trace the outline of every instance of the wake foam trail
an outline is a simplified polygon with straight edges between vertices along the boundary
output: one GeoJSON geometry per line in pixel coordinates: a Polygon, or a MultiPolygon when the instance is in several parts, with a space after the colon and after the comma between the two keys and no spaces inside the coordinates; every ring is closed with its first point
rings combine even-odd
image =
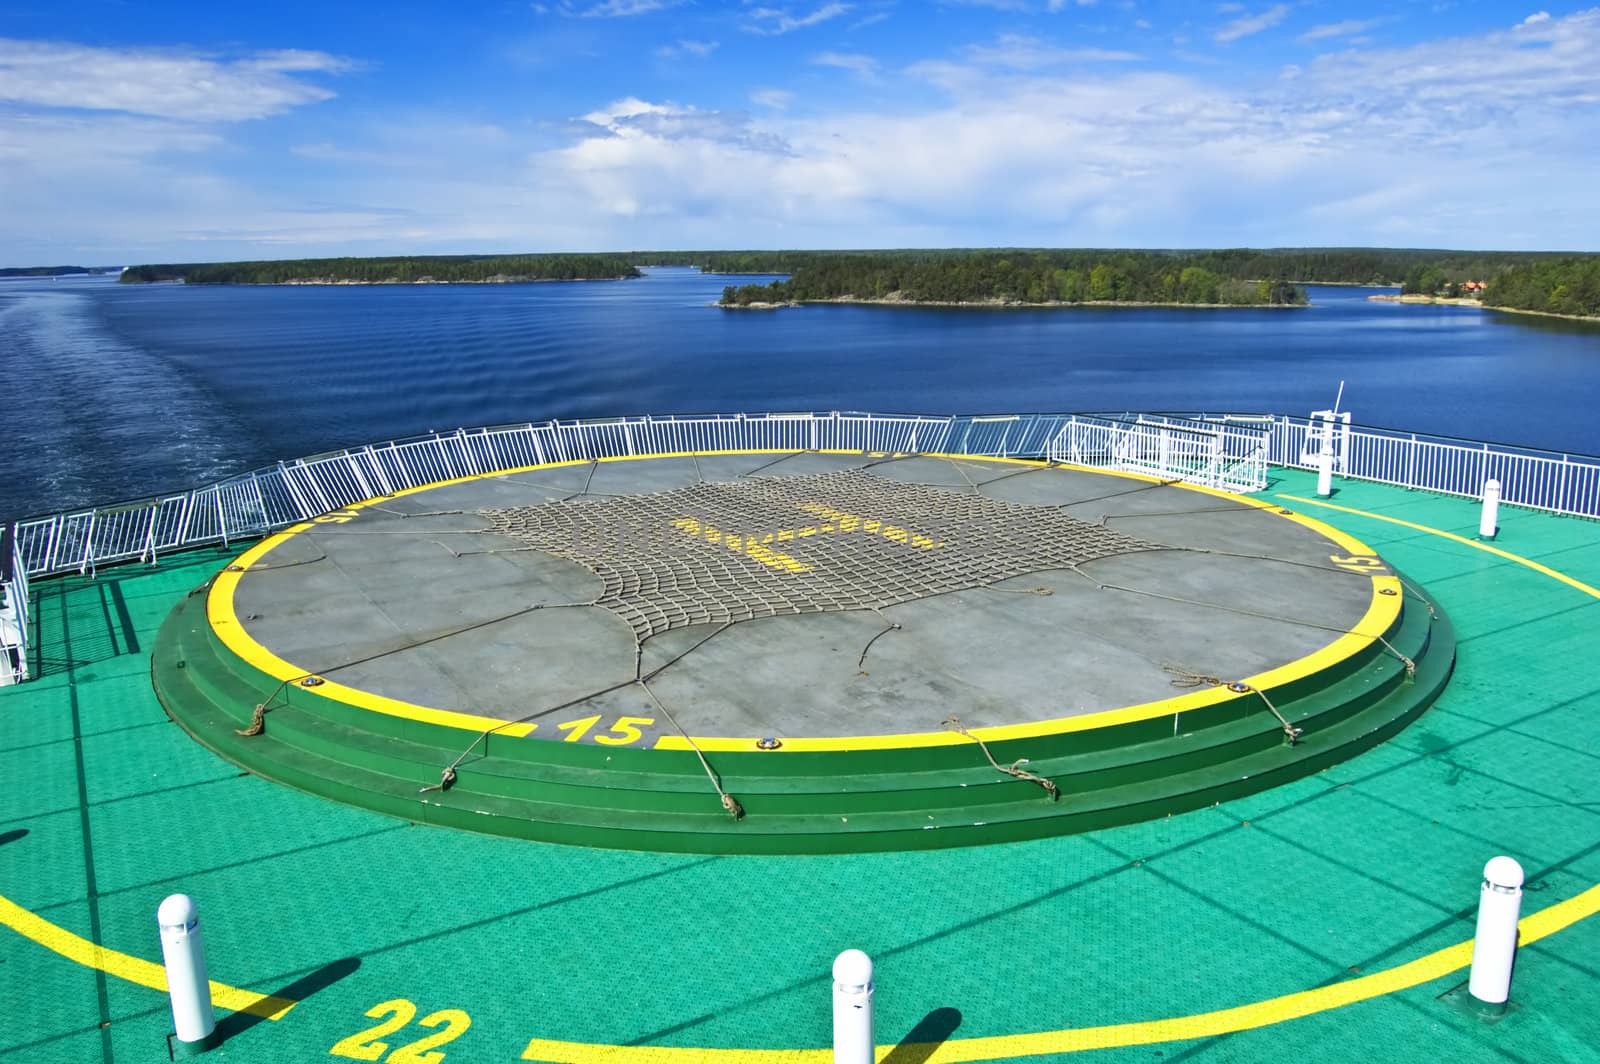
{"type": "Polygon", "coordinates": [[[87,293],[28,287],[0,292],[0,373],[5,399],[0,421],[9,437],[7,471],[0,479],[0,520],[190,488],[239,470],[237,456],[243,449],[207,393],[158,357],[113,335],[99,320],[95,298],[87,293]]]}

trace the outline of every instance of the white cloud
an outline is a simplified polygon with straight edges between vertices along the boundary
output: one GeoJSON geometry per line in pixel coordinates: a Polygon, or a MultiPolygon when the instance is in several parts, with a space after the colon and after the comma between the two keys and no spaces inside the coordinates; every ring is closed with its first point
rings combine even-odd
{"type": "Polygon", "coordinates": [[[1523,21],[1523,25],[1528,26],[1535,25],[1542,22],[1548,21],[1551,17],[1547,11],[1540,11],[1530,15],[1523,21]]]}
{"type": "Polygon", "coordinates": [[[535,3],[532,8],[538,13],[587,18],[610,18],[638,16],[678,6],[684,0],[597,0],[587,3],[577,3],[572,0],[561,0],[557,4],[535,3]]]}
{"type": "Polygon", "coordinates": [[[1278,4],[1255,15],[1242,16],[1228,23],[1212,35],[1218,43],[1226,43],[1261,32],[1279,24],[1286,18],[1290,11],[1288,4],[1278,4]]]}
{"type": "Polygon", "coordinates": [[[720,42],[681,39],[671,44],[661,46],[656,49],[656,54],[663,58],[677,58],[683,56],[693,56],[697,58],[707,58],[720,47],[720,42]]]}
{"type": "Polygon", "coordinates": [[[605,0],[583,12],[584,17],[627,17],[654,12],[671,5],[665,0],[605,0]]]}
{"type": "Polygon", "coordinates": [[[1541,19],[1480,36],[1442,39],[1402,48],[1320,56],[1309,69],[1330,95],[1377,100],[1386,95],[1391,102],[1388,112],[1395,120],[1403,118],[1415,128],[1456,134],[1518,110],[1529,122],[1542,112],[1600,105],[1600,67],[1593,59],[1600,51],[1600,7],[1561,19],[1541,19]]]}
{"type": "Polygon", "coordinates": [[[756,105],[777,111],[785,111],[791,106],[795,98],[795,94],[791,91],[776,89],[761,89],[750,93],[750,100],[756,105]]]}
{"type": "Polygon", "coordinates": [[[1401,48],[1348,51],[1302,63],[1299,76],[1244,89],[1200,66],[1184,77],[1131,65],[1019,64],[1029,48],[999,41],[879,77],[924,81],[891,85],[897,106],[881,109],[876,94],[846,94],[851,103],[834,107],[769,86],[750,92],[750,114],[639,95],[599,104],[564,127],[495,126],[452,134],[450,116],[305,137],[295,153],[318,172],[314,204],[291,202],[274,182],[205,174],[220,128],[124,114],[55,112],[23,122],[0,109],[0,227],[14,256],[45,246],[64,250],[30,260],[125,260],[185,260],[283,254],[610,247],[1059,245],[1064,246],[1396,245],[1405,246],[1600,246],[1600,212],[1592,197],[1592,130],[1600,113],[1599,10],[1401,48]],[[1528,174],[1540,175],[1537,203],[1528,200],[1528,174]]]}
{"type": "MultiPolygon", "coordinates": [[[[1566,207],[1549,242],[1600,243],[1600,214],[1589,204],[1585,142],[1558,147],[1552,133],[1592,116],[1600,99],[1600,75],[1586,59],[1600,49],[1600,16],[1581,15],[1473,38],[1317,60],[1283,87],[1243,93],[1197,77],[1139,71],[1089,75],[1031,59],[1039,44],[1022,38],[915,65],[907,72],[942,87],[949,102],[909,113],[879,114],[863,109],[797,117],[775,112],[764,121],[636,102],[606,111],[639,111],[647,116],[532,158],[530,172],[543,201],[560,202],[623,245],[670,244],[786,245],[801,231],[812,246],[977,243],[1067,244],[1395,243],[1408,245],[1521,244],[1537,240],[1519,219],[1518,190],[1530,169],[1549,174],[1547,203],[1566,207]],[[1464,106],[1396,106],[1396,79],[1464,106]],[[1482,79],[1486,99],[1461,89],[1482,79]]],[[[769,106],[789,103],[787,95],[762,100],[769,106]]]]}
{"type": "Polygon", "coordinates": [[[817,25],[848,13],[853,7],[851,3],[833,2],[823,5],[805,14],[796,14],[786,8],[756,7],[748,12],[749,21],[744,28],[749,32],[765,35],[780,35],[817,25]]]}
{"type": "Polygon", "coordinates": [[[0,39],[0,99],[36,106],[122,112],[195,121],[238,121],[265,117],[331,98],[333,91],[293,75],[342,72],[354,66],[349,61],[325,53],[310,51],[271,51],[227,59],[191,51],[97,47],[57,42],[34,42],[0,39]]]}
{"type": "Polygon", "coordinates": [[[878,68],[877,60],[866,54],[831,52],[816,54],[811,60],[812,64],[837,68],[851,72],[864,79],[872,80],[876,75],[878,68]]]}
{"type": "Polygon", "coordinates": [[[1316,26],[1297,37],[1300,42],[1310,42],[1324,39],[1356,36],[1381,24],[1384,19],[1351,19],[1316,26]]]}
{"type": "Polygon", "coordinates": [[[583,122],[603,128],[613,139],[637,141],[709,141],[734,145],[744,150],[782,154],[790,150],[782,139],[757,127],[748,116],[740,112],[701,109],[669,103],[657,104],[633,98],[628,98],[581,117],[583,122]]]}
{"type": "Polygon", "coordinates": [[[968,46],[966,56],[974,63],[998,66],[1024,71],[1085,62],[1123,62],[1140,60],[1141,56],[1133,52],[1093,48],[1063,48],[1037,38],[1014,34],[1002,34],[993,44],[968,46]]]}

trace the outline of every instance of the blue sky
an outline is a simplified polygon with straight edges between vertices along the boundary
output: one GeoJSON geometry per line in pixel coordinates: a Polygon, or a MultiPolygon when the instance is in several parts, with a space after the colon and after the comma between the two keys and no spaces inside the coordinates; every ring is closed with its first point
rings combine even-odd
{"type": "Polygon", "coordinates": [[[1502,2],[1153,2],[1149,0],[602,0],[355,4],[282,0],[268,4],[0,0],[0,265],[190,261],[325,254],[760,247],[1066,246],[1185,247],[1318,245],[1600,250],[1600,7],[1502,2]]]}

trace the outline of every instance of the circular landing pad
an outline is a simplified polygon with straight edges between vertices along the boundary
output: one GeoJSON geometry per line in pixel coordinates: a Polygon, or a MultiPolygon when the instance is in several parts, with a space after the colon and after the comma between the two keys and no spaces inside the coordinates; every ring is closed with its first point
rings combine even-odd
{"type": "Polygon", "coordinates": [[[400,780],[380,808],[440,823],[470,793],[507,802],[466,826],[582,842],[698,849],[818,849],[945,844],[1059,831],[1164,813],[1295,777],[1381,739],[1422,709],[1447,677],[1454,649],[1442,616],[1415,600],[1370,548],[1316,521],[1246,498],[1079,468],[980,458],[790,452],[712,454],[566,463],[440,484],[331,513],[266,540],[213,581],[202,618],[188,608],[167,627],[185,643],[186,676],[157,684],[174,715],[212,747],[267,774],[346,799],[400,780]],[[190,713],[191,694],[232,721],[249,701],[262,704],[262,734],[235,739],[190,713]],[[448,786],[414,796],[449,763],[448,786]]]}

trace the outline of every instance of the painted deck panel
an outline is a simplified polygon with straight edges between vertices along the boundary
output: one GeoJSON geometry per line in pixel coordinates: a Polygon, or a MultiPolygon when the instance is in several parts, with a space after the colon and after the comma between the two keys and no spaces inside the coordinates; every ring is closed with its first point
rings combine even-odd
{"type": "MultiPolygon", "coordinates": [[[[374,1023],[362,1013],[391,998],[468,1012],[473,1026],[442,1049],[451,1062],[515,1061],[533,1038],[590,1044],[815,1050],[828,1042],[828,966],[837,950],[856,945],[876,958],[879,1042],[891,1046],[938,1009],[959,1009],[960,1022],[931,1060],[1013,1059],[1043,1042],[977,1043],[968,1040],[1192,1016],[1373,974],[1469,939],[1482,862],[1504,851],[1528,868],[1525,914],[1566,902],[1600,881],[1600,685],[1590,667],[1600,603],[1581,590],[1465,544],[1360,515],[1305,506],[1303,511],[1366,540],[1437,595],[1460,631],[1457,675],[1433,708],[1398,738],[1330,771],[1213,809],[1087,835],[949,851],[794,858],[658,856],[540,845],[406,825],[239,775],[168,723],[149,690],[147,648],[166,609],[228,560],[211,552],[38,585],[43,678],[0,693],[0,737],[11,798],[0,817],[0,894],[57,925],[139,959],[159,958],[153,910],[168,892],[199,898],[213,979],[302,1001],[279,1021],[229,1019],[220,1059],[325,1060],[334,1043],[374,1023]]],[[[1380,1047],[1393,1060],[1600,1061],[1600,921],[1590,916],[1523,949],[1509,1017],[1489,1027],[1434,999],[1465,978],[1464,970],[1339,1009],[1222,1036],[1026,1059],[1253,1061],[1351,1059],[1380,1047]]],[[[9,929],[0,928],[0,996],[7,1004],[0,1059],[30,1062],[163,1059],[170,1021],[161,992],[74,963],[9,929]]],[[[1504,509],[1498,546],[1594,586],[1600,579],[1596,524],[1504,509]]],[[[1371,485],[1343,484],[1334,503],[1473,537],[1477,511],[1469,503],[1371,485]]],[[[650,1059],[642,1053],[569,1048],[561,1059],[650,1059]]],[[[1285,473],[1274,491],[1310,497],[1310,477],[1285,473]]],[[[412,1022],[390,1046],[426,1033],[412,1022]]]]}

